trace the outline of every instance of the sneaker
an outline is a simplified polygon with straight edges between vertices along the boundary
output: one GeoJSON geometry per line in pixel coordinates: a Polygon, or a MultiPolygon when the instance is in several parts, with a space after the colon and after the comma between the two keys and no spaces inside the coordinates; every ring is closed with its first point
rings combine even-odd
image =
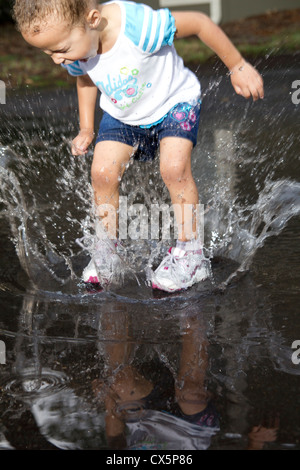
{"type": "Polygon", "coordinates": [[[210,264],[208,259],[204,255],[202,250],[192,251],[185,251],[179,248],[175,247],[169,249],[168,253],[154,273],[152,275],[152,287],[155,289],[159,289],[168,292],[173,292],[189,288],[194,284],[204,280],[210,276],[210,264]]]}
{"type": "Polygon", "coordinates": [[[76,239],[77,244],[91,253],[91,259],[87,267],[83,270],[82,277],[83,281],[88,284],[99,284],[103,286],[111,283],[113,279],[120,275],[121,269],[121,260],[117,252],[117,244],[108,238],[106,239],[99,240],[91,247],[84,246],[85,236],[81,239],[76,239]]]}

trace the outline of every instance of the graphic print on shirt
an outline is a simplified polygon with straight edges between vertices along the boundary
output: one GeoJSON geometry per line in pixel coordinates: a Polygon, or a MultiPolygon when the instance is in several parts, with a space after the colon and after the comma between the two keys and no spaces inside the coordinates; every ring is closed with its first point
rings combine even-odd
{"type": "Polygon", "coordinates": [[[147,89],[151,88],[152,84],[150,82],[146,83],[147,82],[139,83],[139,76],[140,72],[138,68],[134,67],[122,66],[119,71],[119,75],[113,77],[111,74],[107,74],[106,81],[97,81],[96,84],[111,100],[113,104],[114,104],[120,109],[130,108],[135,103],[141,99],[147,89]]]}

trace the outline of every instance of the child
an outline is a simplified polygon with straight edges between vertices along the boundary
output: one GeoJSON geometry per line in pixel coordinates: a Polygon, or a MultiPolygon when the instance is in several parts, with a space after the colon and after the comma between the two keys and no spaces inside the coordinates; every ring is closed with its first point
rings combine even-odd
{"type": "Polygon", "coordinates": [[[16,22],[25,40],[50,55],[54,62],[65,67],[71,75],[76,76],[79,105],[80,133],[72,142],[72,155],[85,155],[94,137],[94,113],[98,88],[101,92],[100,106],[104,112],[96,142],[91,172],[92,183],[99,222],[95,225],[99,240],[103,225],[109,235],[109,242],[102,240],[97,241],[95,254],[82,274],[85,282],[102,283],[108,280],[118,259],[117,248],[117,216],[119,204],[119,183],[130,158],[137,151],[147,158],[152,158],[157,148],[160,152],[160,170],[162,178],[169,191],[178,227],[178,241],[153,274],[152,287],[171,292],[187,288],[209,276],[209,271],[201,242],[196,233],[194,211],[189,217],[184,209],[187,205],[195,210],[199,201],[198,192],[191,170],[191,152],[196,143],[199,123],[201,88],[197,77],[183,65],[174,48],[173,41],[175,36],[179,38],[196,35],[214,51],[229,69],[232,84],[236,92],[246,98],[263,98],[263,82],[261,76],[250,64],[246,62],[222,30],[205,15],[199,12],[183,11],[171,13],[168,9],[152,10],[149,6],[129,1],[112,1],[98,5],[95,0],[27,0],[24,6],[23,0],[16,0],[14,10],[16,22]]]}

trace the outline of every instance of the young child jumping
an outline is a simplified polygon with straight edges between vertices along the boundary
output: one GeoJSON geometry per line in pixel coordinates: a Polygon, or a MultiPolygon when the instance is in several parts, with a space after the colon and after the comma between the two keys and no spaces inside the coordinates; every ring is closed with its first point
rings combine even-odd
{"type": "Polygon", "coordinates": [[[208,277],[209,271],[203,251],[203,241],[198,237],[193,212],[183,210],[187,205],[195,210],[199,202],[198,190],[192,175],[191,164],[191,153],[197,141],[201,102],[201,85],[195,74],[183,65],[183,61],[177,54],[173,43],[174,39],[195,35],[215,52],[227,67],[234,90],[238,95],[255,100],[263,97],[263,81],[260,75],[241,55],[223,31],[204,14],[194,11],[181,11],[171,12],[167,9],[154,10],[146,5],[129,1],[115,1],[99,4],[94,0],[15,0],[14,15],[18,28],[26,41],[51,56],[55,64],[63,65],[70,74],[77,77],[80,131],[72,143],[73,156],[86,154],[94,138],[94,116],[98,89],[101,93],[100,104],[103,114],[96,142],[91,172],[91,177],[97,211],[96,233],[99,239],[96,245],[96,252],[83,273],[83,281],[89,283],[104,283],[109,277],[106,272],[114,269],[114,262],[118,257],[117,250],[119,195],[119,183],[130,159],[136,151],[148,160],[159,150],[161,176],[169,192],[178,228],[178,239],[175,247],[171,248],[152,276],[152,287],[169,292],[185,289],[208,277]],[[103,227],[109,236],[109,242],[100,239],[103,227]]]}

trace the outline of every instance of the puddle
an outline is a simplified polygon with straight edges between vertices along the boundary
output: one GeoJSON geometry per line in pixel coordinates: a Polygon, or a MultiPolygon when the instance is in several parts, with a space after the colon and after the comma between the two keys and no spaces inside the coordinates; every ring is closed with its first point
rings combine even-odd
{"type": "MultiPolygon", "coordinates": [[[[150,260],[155,265],[171,241],[125,240],[126,259],[138,278],[126,276],[124,284],[101,291],[87,291],[80,281],[80,274],[89,257],[74,243],[91,225],[89,170],[92,156],[74,159],[68,152],[68,142],[76,132],[74,94],[65,92],[18,97],[0,111],[5,115],[0,133],[1,222],[0,319],[0,448],[27,449],[188,449],[245,449],[262,445],[266,449],[299,449],[300,424],[295,412],[299,407],[300,352],[292,345],[300,336],[298,316],[300,271],[299,254],[300,172],[298,130],[298,108],[292,103],[289,90],[299,71],[265,74],[266,100],[252,105],[234,96],[225,81],[206,78],[202,122],[193,160],[194,173],[205,209],[205,248],[212,262],[212,279],[183,292],[171,295],[155,292],[147,285],[145,269],[150,260]]],[[[160,179],[158,164],[132,162],[121,184],[122,194],[129,194],[129,204],[168,203],[168,197],[160,179]],[[146,179],[149,188],[148,192],[140,191],[146,179]]]]}

